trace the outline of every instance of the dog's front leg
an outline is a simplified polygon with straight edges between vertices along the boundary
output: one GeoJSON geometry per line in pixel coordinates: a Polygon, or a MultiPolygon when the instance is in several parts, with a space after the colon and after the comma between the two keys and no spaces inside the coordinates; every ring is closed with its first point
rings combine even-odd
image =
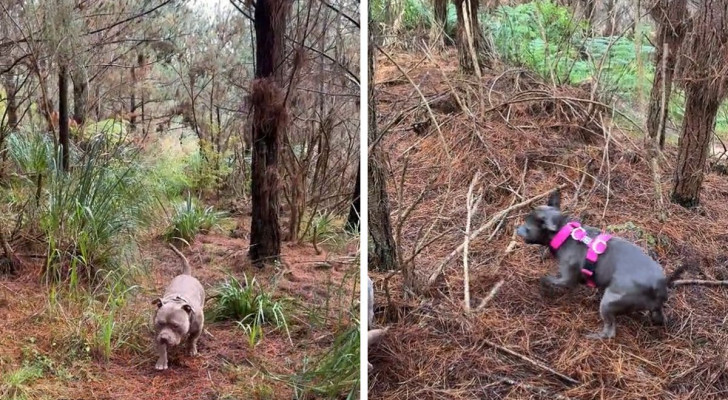
{"type": "Polygon", "coordinates": [[[168,367],[167,349],[167,345],[162,343],[157,344],[158,359],[155,368],[158,370],[166,370],[168,367]]]}
{"type": "Polygon", "coordinates": [[[557,277],[552,276],[548,275],[542,278],[542,283],[545,283],[554,286],[569,288],[575,287],[578,283],[579,276],[578,276],[577,272],[579,268],[571,263],[570,262],[561,261],[559,264],[559,276],[557,277]]]}

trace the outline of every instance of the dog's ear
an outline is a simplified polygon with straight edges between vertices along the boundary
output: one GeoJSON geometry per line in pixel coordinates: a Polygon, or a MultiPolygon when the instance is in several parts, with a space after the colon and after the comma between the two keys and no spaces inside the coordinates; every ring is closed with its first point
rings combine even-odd
{"type": "Polygon", "coordinates": [[[192,313],[193,309],[192,308],[189,304],[184,304],[182,307],[182,308],[188,315],[192,313]]]}
{"type": "Polygon", "coordinates": [[[557,190],[556,191],[552,193],[549,197],[547,205],[555,208],[560,209],[560,192],[561,191],[557,190]]]}
{"type": "Polygon", "coordinates": [[[161,298],[156,298],[150,303],[154,305],[156,305],[159,309],[162,305],[162,301],[161,298]]]}
{"type": "Polygon", "coordinates": [[[552,232],[556,232],[558,229],[556,218],[556,215],[552,214],[546,214],[543,220],[543,224],[542,224],[545,229],[552,232]]]}

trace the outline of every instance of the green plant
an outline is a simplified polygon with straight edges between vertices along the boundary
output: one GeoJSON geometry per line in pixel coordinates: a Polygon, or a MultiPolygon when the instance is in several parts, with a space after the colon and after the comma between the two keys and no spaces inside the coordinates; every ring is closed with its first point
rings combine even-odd
{"type": "Polygon", "coordinates": [[[250,281],[245,274],[242,282],[233,277],[228,278],[216,291],[216,302],[212,312],[212,319],[217,321],[224,320],[233,320],[248,334],[250,345],[254,345],[263,337],[263,326],[269,324],[284,329],[290,341],[290,334],[285,315],[285,304],[283,300],[274,300],[271,294],[263,290],[254,276],[250,281]]]}
{"type": "Polygon", "coordinates": [[[40,226],[45,234],[48,244],[46,267],[46,279],[59,280],[68,275],[71,287],[76,286],[83,272],[87,280],[93,280],[101,269],[114,270],[122,267],[124,253],[129,250],[141,228],[147,226],[152,221],[158,198],[157,193],[147,181],[144,167],[134,162],[137,154],[135,149],[119,146],[110,148],[101,137],[92,142],[70,172],[65,172],[53,166],[49,177],[47,203],[40,218],[40,226]]]}
{"type": "Polygon", "coordinates": [[[28,398],[28,385],[39,378],[43,377],[43,368],[38,365],[33,364],[23,366],[2,376],[2,385],[0,385],[0,397],[7,399],[19,400],[28,398]]]}
{"type": "Polygon", "coordinates": [[[207,232],[223,218],[225,213],[215,212],[212,207],[200,208],[193,199],[189,192],[186,201],[176,205],[174,213],[169,227],[165,233],[164,237],[168,240],[176,238],[182,239],[188,242],[192,242],[197,234],[207,232]]]}
{"type": "Polygon", "coordinates": [[[278,377],[294,388],[294,395],[296,399],[319,398],[340,398],[353,399],[357,397],[360,380],[359,372],[360,360],[359,354],[360,348],[360,331],[358,322],[352,318],[353,324],[338,334],[329,350],[318,358],[314,360],[305,358],[301,373],[288,377],[278,377]]]}

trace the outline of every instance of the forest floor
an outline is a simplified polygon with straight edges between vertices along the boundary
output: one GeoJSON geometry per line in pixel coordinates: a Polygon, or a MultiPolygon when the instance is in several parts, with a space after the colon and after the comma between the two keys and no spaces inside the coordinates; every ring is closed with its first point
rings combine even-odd
{"type": "Polygon", "coordinates": [[[389,186],[392,220],[403,260],[410,260],[414,251],[415,290],[404,293],[402,275],[369,271],[375,285],[375,325],[390,327],[382,342],[369,350],[369,361],[374,365],[368,382],[370,399],[716,399],[728,397],[728,287],[680,286],[671,290],[666,308],[667,324],[663,327],[651,325],[646,315],[619,316],[616,335],[613,340],[585,340],[585,334],[601,330],[598,291],[582,286],[572,292],[541,293],[539,278],[556,270],[554,261],[539,249],[524,245],[513,233],[531,206],[516,208],[500,220],[497,213],[562,185],[562,208],[581,221],[634,241],[660,262],[668,274],[684,264],[689,266],[684,279],[728,280],[728,179],[712,170],[706,174],[698,210],[687,210],[668,201],[677,149],[670,144],[661,163],[661,183],[667,221],[658,220],[652,171],[642,149],[642,134],[636,129],[625,131],[626,119],[612,120],[608,108],[588,101],[590,91],[572,87],[550,87],[525,71],[500,66],[484,72],[481,80],[459,74],[455,49],[431,57],[421,51],[386,48],[393,61],[379,54],[376,75],[378,126],[390,128],[380,144],[390,167],[389,186]],[[481,177],[473,192],[482,191],[482,202],[472,218],[472,231],[492,221],[492,225],[469,243],[469,273],[473,312],[465,313],[463,305],[464,280],[462,252],[445,264],[444,272],[429,286],[427,280],[463,241],[467,214],[466,196],[476,171],[481,177]],[[439,133],[418,94],[401,70],[419,86],[441,128],[439,133]],[[603,132],[610,134],[608,147],[603,132]]]}
{"type": "MultiPolygon", "coordinates": [[[[140,245],[141,262],[147,272],[135,278],[138,287],[117,312],[114,342],[116,346],[107,360],[87,345],[97,332],[88,332],[88,326],[94,325],[82,303],[68,294],[55,301],[48,287],[40,284],[41,265],[38,259],[26,258],[26,268],[15,277],[2,276],[0,281],[0,370],[4,377],[2,398],[39,399],[294,399],[290,377],[299,373],[329,350],[337,334],[350,325],[350,311],[357,308],[358,284],[357,240],[353,238],[332,251],[324,250],[319,255],[310,244],[283,243],[281,265],[260,270],[251,265],[247,257],[250,217],[237,215],[232,221],[238,220],[237,240],[221,230],[198,236],[192,247],[181,249],[192,265],[193,274],[203,283],[209,300],[215,293],[212,289],[230,276],[256,278],[263,288],[277,298],[287,298],[291,306],[286,308],[291,341],[283,330],[264,327],[265,336],[254,346],[249,346],[248,337],[234,322],[207,322],[199,344],[199,357],[190,357],[181,350],[171,352],[169,369],[160,373],[154,369],[156,358],[150,321],[154,310],[151,301],[162,294],[169,281],[181,271],[181,262],[161,239],[151,239],[140,245]]],[[[16,249],[21,256],[26,252],[16,249]]]]}

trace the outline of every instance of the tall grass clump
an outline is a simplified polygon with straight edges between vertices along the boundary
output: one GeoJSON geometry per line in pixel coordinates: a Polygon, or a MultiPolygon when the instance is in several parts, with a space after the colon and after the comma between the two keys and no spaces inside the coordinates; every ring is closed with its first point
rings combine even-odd
{"type": "Polygon", "coordinates": [[[352,316],[353,324],[337,334],[332,345],[325,353],[314,359],[305,357],[301,372],[292,376],[281,379],[293,387],[295,399],[322,398],[338,398],[355,399],[358,394],[360,379],[359,371],[360,367],[360,329],[357,320],[352,316]]]}
{"type": "Polygon", "coordinates": [[[201,208],[188,192],[187,199],[183,202],[179,202],[175,206],[171,220],[170,225],[164,235],[167,240],[177,239],[181,239],[188,242],[192,242],[198,233],[206,233],[224,217],[224,213],[214,211],[212,206],[201,208]]]}
{"type": "Polygon", "coordinates": [[[75,286],[81,278],[92,282],[100,270],[119,270],[125,266],[124,257],[143,228],[149,226],[155,215],[159,202],[159,190],[148,181],[148,166],[138,163],[138,150],[126,145],[110,145],[101,135],[87,143],[84,151],[74,147],[71,152],[71,167],[69,173],[59,169],[60,151],[53,148],[47,135],[33,132],[11,134],[8,143],[9,153],[17,165],[22,184],[35,198],[36,207],[34,211],[36,218],[28,222],[30,230],[39,230],[47,243],[47,253],[44,275],[47,280],[56,281],[67,279],[71,286],[75,286]]]}
{"type": "Polygon", "coordinates": [[[275,300],[272,295],[264,290],[257,281],[255,277],[250,280],[245,275],[242,282],[233,277],[229,278],[217,288],[215,297],[216,301],[212,311],[212,320],[216,321],[231,320],[235,321],[248,335],[251,346],[255,345],[263,336],[263,325],[271,325],[278,329],[284,329],[290,341],[290,334],[285,314],[285,302],[281,300],[275,300]]]}

